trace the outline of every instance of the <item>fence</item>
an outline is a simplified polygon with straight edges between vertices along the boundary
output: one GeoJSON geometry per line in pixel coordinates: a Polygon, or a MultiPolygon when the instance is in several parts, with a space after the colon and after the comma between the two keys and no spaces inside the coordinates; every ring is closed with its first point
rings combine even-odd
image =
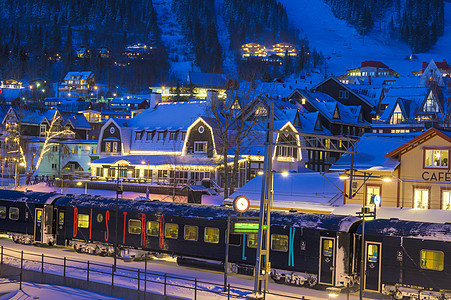
{"type": "MultiPolygon", "coordinates": [[[[245,299],[252,294],[253,290],[241,287],[232,286],[229,284],[225,287],[216,283],[203,281],[196,279],[189,279],[171,275],[152,272],[147,271],[147,260],[144,261],[145,267],[143,272],[141,269],[128,268],[120,266],[108,265],[100,263],[80,260],[57,257],[49,255],[31,253],[1,246],[0,259],[1,266],[4,264],[4,258],[9,257],[15,259],[20,259],[20,272],[19,276],[20,290],[22,287],[22,276],[24,268],[24,263],[29,262],[40,264],[39,269],[43,278],[44,273],[49,273],[62,272],[58,275],[65,277],[69,277],[70,270],[77,270],[83,272],[74,278],[86,280],[87,284],[92,281],[95,274],[101,275],[103,284],[111,276],[110,284],[112,288],[119,286],[128,288],[132,287],[136,290],[138,297],[142,294],[144,299],[146,299],[147,289],[148,285],[157,284],[162,286],[162,293],[163,297],[170,296],[170,292],[169,288],[181,289],[191,291],[192,299],[197,300],[201,293],[214,294],[229,299],[245,299]],[[49,266],[58,267],[63,270],[49,270],[49,266]],[[127,284],[119,283],[121,279],[126,281],[127,284]],[[36,259],[29,258],[25,259],[25,255],[36,259]]],[[[268,292],[263,295],[264,299],[269,295],[282,297],[285,299],[308,299],[303,296],[297,296],[268,292]]],[[[183,293],[184,297],[188,294],[183,293]]],[[[98,278],[95,282],[99,282],[98,278]]]]}

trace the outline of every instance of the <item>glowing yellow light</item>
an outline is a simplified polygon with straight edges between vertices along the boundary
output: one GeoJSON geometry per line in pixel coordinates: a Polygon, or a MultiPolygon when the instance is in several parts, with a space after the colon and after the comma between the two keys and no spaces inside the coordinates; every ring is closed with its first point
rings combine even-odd
{"type": "Polygon", "coordinates": [[[289,175],[288,171],[284,171],[280,174],[284,177],[287,177],[289,175]]]}

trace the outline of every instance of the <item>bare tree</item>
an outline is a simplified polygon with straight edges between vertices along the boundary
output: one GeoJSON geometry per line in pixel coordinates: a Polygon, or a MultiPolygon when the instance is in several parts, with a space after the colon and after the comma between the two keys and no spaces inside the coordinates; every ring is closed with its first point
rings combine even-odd
{"type": "Polygon", "coordinates": [[[25,163],[26,175],[30,176],[38,170],[41,163],[45,155],[52,147],[57,145],[57,143],[53,142],[53,139],[60,138],[74,134],[74,132],[70,130],[66,129],[62,126],[62,117],[56,110],[50,122],[49,129],[45,131],[44,138],[44,142],[41,148],[32,154],[29,163],[27,161],[23,147],[20,143],[19,146],[19,150],[22,157],[25,163]],[[36,154],[38,158],[36,164],[33,163],[36,157],[36,154]]]}

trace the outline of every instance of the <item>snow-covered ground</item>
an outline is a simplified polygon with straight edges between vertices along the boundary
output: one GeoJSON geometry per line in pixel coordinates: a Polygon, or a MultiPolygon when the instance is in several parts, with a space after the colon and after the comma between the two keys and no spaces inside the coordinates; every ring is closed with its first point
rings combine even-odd
{"type": "Polygon", "coordinates": [[[446,59],[449,63],[451,59],[449,50],[451,46],[451,2],[445,2],[445,25],[444,34],[429,53],[417,54],[418,60],[411,61],[406,59],[412,52],[407,44],[381,36],[378,32],[371,33],[363,39],[352,26],[347,25],[345,21],[335,18],[329,6],[322,0],[279,0],[286,8],[289,19],[308,39],[311,45],[325,55],[331,57],[327,64],[327,73],[337,76],[345,74],[348,69],[359,67],[361,62],[368,60],[379,60],[402,75],[407,76],[412,71],[420,70],[422,61],[428,62],[432,59],[439,61],[446,59]]]}
{"type": "Polygon", "coordinates": [[[0,300],[7,300],[9,299],[14,300],[37,299],[49,300],[54,299],[64,300],[68,299],[73,300],[95,299],[99,300],[122,299],[114,297],[108,296],[84,290],[64,286],[43,284],[24,282],[22,284],[22,290],[19,290],[19,283],[14,283],[4,279],[0,279],[0,300]]]}
{"type": "MultiPolygon", "coordinates": [[[[149,282],[151,281],[164,282],[164,274],[168,275],[167,283],[183,286],[193,286],[193,282],[183,279],[198,280],[199,291],[198,299],[227,299],[227,295],[210,293],[205,291],[221,292],[223,287],[223,273],[178,266],[172,258],[148,260],[148,273],[149,271],[147,290],[163,294],[163,284],[149,282]],[[180,279],[169,278],[169,276],[174,276],[180,279]]],[[[9,239],[4,236],[0,236],[0,245],[10,249],[22,250],[27,253],[31,253],[62,258],[67,257],[67,276],[79,278],[86,278],[86,271],[70,269],[69,266],[86,267],[88,259],[91,264],[90,280],[111,283],[111,266],[113,262],[113,258],[76,253],[71,248],[57,247],[39,247],[15,244],[9,239]],[[93,272],[94,270],[106,272],[106,275],[93,272]],[[69,261],[70,259],[80,261],[76,263],[69,261]]],[[[328,299],[327,293],[323,291],[278,284],[272,282],[268,285],[270,292],[277,294],[284,294],[284,296],[267,295],[267,299],[272,300],[287,299],[287,295],[300,298],[304,296],[311,300],[328,299]]],[[[133,277],[134,279],[115,277],[115,283],[135,289],[137,288],[137,270],[140,269],[142,278],[144,273],[144,261],[125,262],[118,259],[118,266],[126,269],[119,269],[118,274],[133,277]]],[[[233,274],[228,276],[228,282],[232,285],[231,291],[232,299],[244,296],[249,293],[240,289],[253,289],[253,277],[233,274]]],[[[168,295],[179,295],[185,297],[192,297],[194,291],[181,287],[168,286],[168,295]]],[[[63,273],[62,266],[54,266],[45,264],[44,271],[59,274],[63,273]]],[[[41,262],[25,262],[24,268],[40,271],[41,262]]],[[[20,259],[8,257],[4,255],[4,263],[20,266],[20,259]]],[[[5,250],[5,254],[12,254],[16,257],[20,257],[19,253],[15,253],[10,250],[5,250]]],[[[367,299],[384,299],[382,295],[375,295],[367,299]]],[[[357,294],[350,294],[350,300],[359,299],[357,294]]],[[[36,256],[27,255],[23,258],[36,260],[36,256]]],[[[57,260],[45,257],[45,262],[55,262],[57,260]]],[[[337,299],[346,299],[346,295],[342,294],[337,299]]]]}

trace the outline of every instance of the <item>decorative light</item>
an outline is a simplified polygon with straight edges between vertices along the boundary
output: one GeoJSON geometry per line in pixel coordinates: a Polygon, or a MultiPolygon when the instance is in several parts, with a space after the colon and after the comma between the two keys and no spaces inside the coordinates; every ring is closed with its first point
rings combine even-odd
{"type": "Polygon", "coordinates": [[[289,173],[288,171],[284,171],[280,174],[284,177],[286,177],[290,174],[289,173]]]}

